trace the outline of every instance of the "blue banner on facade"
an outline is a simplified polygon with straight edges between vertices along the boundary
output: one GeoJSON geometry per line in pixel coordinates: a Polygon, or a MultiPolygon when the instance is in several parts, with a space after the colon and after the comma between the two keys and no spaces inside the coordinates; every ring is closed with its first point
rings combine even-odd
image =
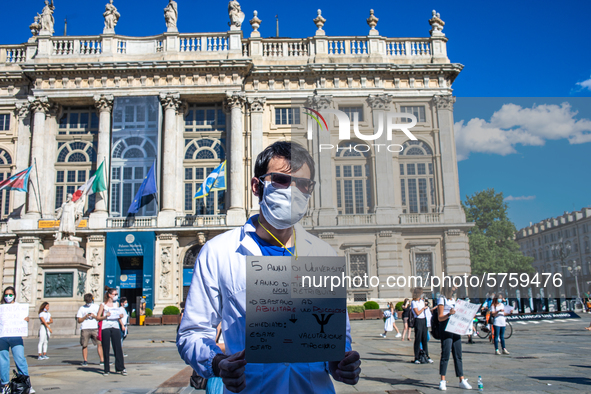
{"type": "Polygon", "coordinates": [[[125,289],[130,289],[142,287],[143,279],[143,270],[122,270],[120,277],[120,288],[125,289]]]}
{"type": "Polygon", "coordinates": [[[183,286],[190,286],[191,284],[191,280],[193,275],[194,269],[192,268],[184,268],[183,271],[183,286]]]}
{"type": "Polygon", "coordinates": [[[105,285],[112,287],[130,288],[141,287],[143,296],[146,296],[146,307],[152,309],[154,305],[153,283],[154,265],[155,233],[152,230],[147,232],[115,232],[107,233],[106,242],[105,271],[105,285]],[[141,270],[141,275],[136,275],[134,287],[126,287],[131,285],[129,277],[122,284],[122,271],[117,257],[127,257],[129,256],[143,256],[143,270],[141,270]],[[141,278],[142,283],[137,283],[137,278],[141,278]]]}

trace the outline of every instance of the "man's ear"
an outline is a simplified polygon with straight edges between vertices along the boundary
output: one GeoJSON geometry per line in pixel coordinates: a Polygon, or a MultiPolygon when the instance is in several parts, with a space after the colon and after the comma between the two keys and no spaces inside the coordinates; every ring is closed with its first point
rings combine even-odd
{"type": "Polygon", "coordinates": [[[258,178],[254,177],[251,180],[251,189],[253,193],[254,196],[259,197],[260,192],[260,188],[261,186],[258,178]]]}

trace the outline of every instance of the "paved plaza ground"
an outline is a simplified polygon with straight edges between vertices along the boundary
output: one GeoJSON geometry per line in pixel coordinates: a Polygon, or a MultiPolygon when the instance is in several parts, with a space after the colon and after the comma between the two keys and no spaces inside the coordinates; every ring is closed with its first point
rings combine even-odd
{"type": "MultiPolygon", "coordinates": [[[[591,393],[591,332],[584,330],[591,320],[591,315],[581,313],[582,319],[514,324],[514,335],[506,342],[510,355],[496,356],[487,340],[476,338],[474,345],[463,344],[464,373],[476,391],[477,376],[482,375],[486,392],[495,393],[513,392],[528,393],[591,393]]],[[[49,360],[41,361],[36,360],[37,338],[25,339],[25,351],[28,357],[31,380],[37,393],[90,394],[137,394],[168,393],[191,394],[205,393],[187,387],[190,370],[179,358],[174,341],[177,326],[131,327],[129,338],[124,342],[125,359],[128,376],[113,374],[104,378],[95,349],[90,347],[89,366],[81,367],[81,354],[78,338],[51,338],[49,345],[49,360]]],[[[335,385],[337,393],[438,393],[438,364],[440,356],[440,343],[432,339],[430,343],[430,353],[435,363],[431,365],[412,365],[412,342],[403,342],[389,335],[386,340],[378,336],[384,326],[381,320],[352,321],[353,347],[362,354],[362,377],[357,386],[335,385]]],[[[460,392],[453,370],[453,362],[449,361],[448,392],[460,392]]]]}

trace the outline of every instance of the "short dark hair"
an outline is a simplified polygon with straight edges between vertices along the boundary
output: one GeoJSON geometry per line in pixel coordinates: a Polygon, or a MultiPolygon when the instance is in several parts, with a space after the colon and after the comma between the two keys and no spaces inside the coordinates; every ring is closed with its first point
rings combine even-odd
{"type": "Polygon", "coordinates": [[[90,293],[88,293],[84,295],[84,300],[86,304],[88,304],[92,303],[93,299],[93,295],[90,293]]]}
{"type": "MultiPolygon", "coordinates": [[[[281,157],[286,159],[292,172],[298,171],[302,167],[307,164],[310,170],[310,178],[313,180],[315,176],[315,167],[313,159],[307,150],[303,146],[298,143],[289,141],[277,141],[263,150],[257,157],[254,170],[254,177],[259,178],[267,173],[269,163],[273,157],[281,157]]],[[[262,189],[261,187],[259,197],[262,197],[262,189]]]]}
{"type": "Polygon", "coordinates": [[[122,303],[127,301],[127,298],[126,297],[122,297],[120,300],[120,304],[122,304],[122,303]]]}

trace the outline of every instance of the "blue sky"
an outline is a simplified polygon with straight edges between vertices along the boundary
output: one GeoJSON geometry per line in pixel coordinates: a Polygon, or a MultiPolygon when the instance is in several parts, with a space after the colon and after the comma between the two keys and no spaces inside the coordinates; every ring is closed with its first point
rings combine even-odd
{"type": "MultiPolygon", "coordinates": [[[[389,1],[350,2],[313,1],[285,2],[259,1],[240,1],[247,18],[242,30],[249,36],[251,29],[247,22],[256,8],[262,22],[260,30],[263,37],[275,35],[275,14],[279,15],[281,37],[302,37],[314,35],[315,27],[312,21],[319,7],[327,21],[324,28],[328,35],[366,35],[369,28],[365,21],[372,7],[379,20],[377,27],[381,35],[393,37],[428,37],[431,9],[436,9],[446,23],[443,31],[448,38],[448,55],[452,62],[463,63],[465,67],[453,86],[457,101],[455,108],[456,132],[471,142],[457,146],[465,158],[459,162],[461,196],[492,187],[515,199],[509,202],[511,218],[518,228],[546,218],[591,205],[591,184],[588,180],[591,142],[584,142],[591,131],[587,123],[591,116],[591,53],[588,40],[588,17],[591,13],[591,1],[497,1],[493,3],[476,1],[447,1],[395,2],[389,1]],[[558,131],[554,134],[550,126],[555,124],[558,131]],[[544,126],[539,124],[539,119],[546,119],[544,126]],[[561,127],[566,118],[568,125],[561,127]]],[[[114,0],[122,16],[116,28],[118,34],[137,36],[160,34],[165,30],[163,10],[168,0],[114,0]]],[[[56,35],[63,34],[64,17],[68,17],[68,35],[89,35],[102,33],[105,0],[55,0],[56,35]]],[[[185,32],[227,31],[227,1],[177,0],[179,7],[179,31],[185,32]]],[[[4,1],[1,8],[4,17],[0,29],[1,44],[25,42],[31,34],[28,27],[43,6],[43,0],[4,1]]]]}

